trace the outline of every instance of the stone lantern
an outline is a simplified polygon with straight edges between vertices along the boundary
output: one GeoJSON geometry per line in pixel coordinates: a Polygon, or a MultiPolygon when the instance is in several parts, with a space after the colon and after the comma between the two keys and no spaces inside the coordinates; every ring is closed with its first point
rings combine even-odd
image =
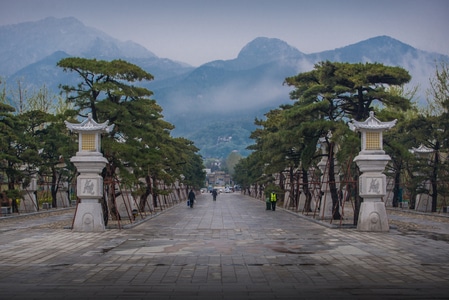
{"type": "Polygon", "coordinates": [[[105,133],[109,132],[113,129],[114,125],[108,126],[108,121],[101,124],[96,123],[92,118],[90,113],[87,119],[80,124],[76,124],[65,122],[67,128],[71,131],[79,134],[79,149],[75,156],[71,158],[71,162],[75,165],[79,174],[77,178],[77,196],[80,200],[76,213],[73,228],[76,231],[104,231],[105,229],[102,206],[99,201],[103,196],[103,179],[100,175],[107,162],[100,151],[101,139],[101,133],[105,133]]]}
{"type": "Polygon", "coordinates": [[[390,158],[383,149],[383,131],[390,129],[396,124],[397,120],[386,122],[382,122],[374,117],[374,112],[370,111],[370,117],[363,122],[352,120],[348,125],[351,130],[361,132],[362,139],[361,144],[362,148],[358,155],[354,159],[362,174],[359,179],[359,194],[363,199],[360,209],[358,221],[357,229],[361,231],[389,231],[389,225],[384,202],[382,202],[382,197],[386,195],[386,176],[382,173],[390,158]]]}

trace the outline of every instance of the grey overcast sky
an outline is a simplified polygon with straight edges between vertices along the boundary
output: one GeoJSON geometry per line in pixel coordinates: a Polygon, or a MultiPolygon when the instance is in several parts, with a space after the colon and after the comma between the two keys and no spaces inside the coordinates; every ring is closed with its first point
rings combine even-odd
{"type": "Polygon", "coordinates": [[[261,36],[281,39],[305,53],[311,53],[338,48],[380,35],[387,35],[419,49],[449,55],[449,0],[443,0],[258,0],[0,0],[0,26],[38,20],[51,16],[56,17],[75,17],[87,26],[94,27],[122,41],[131,40],[142,45],[158,56],[188,63],[195,66],[217,59],[232,59],[236,57],[243,46],[255,38],[261,36]]]}

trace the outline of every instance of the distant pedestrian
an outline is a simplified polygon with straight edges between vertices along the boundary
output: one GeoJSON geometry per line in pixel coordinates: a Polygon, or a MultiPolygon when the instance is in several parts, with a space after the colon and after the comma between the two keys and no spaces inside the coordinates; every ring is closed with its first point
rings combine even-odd
{"type": "Polygon", "coordinates": [[[276,207],[277,197],[276,193],[273,190],[270,195],[271,209],[273,211],[275,211],[276,207]]]}
{"type": "Polygon", "coordinates": [[[8,206],[10,205],[9,200],[5,192],[3,190],[0,194],[0,202],[1,206],[8,206]]]}
{"type": "Polygon", "coordinates": [[[271,202],[269,194],[266,198],[266,210],[271,210],[271,202]]]}
{"type": "Polygon", "coordinates": [[[218,194],[216,189],[213,189],[212,192],[213,200],[216,201],[217,195],[218,194]]]}
{"type": "Polygon", "coordinates": [[[193,208],[194,203],[195,199],[195,194],[193,190],[194,189],[191,189],[188,195],[188,199],[190,208],[193,208]]]}

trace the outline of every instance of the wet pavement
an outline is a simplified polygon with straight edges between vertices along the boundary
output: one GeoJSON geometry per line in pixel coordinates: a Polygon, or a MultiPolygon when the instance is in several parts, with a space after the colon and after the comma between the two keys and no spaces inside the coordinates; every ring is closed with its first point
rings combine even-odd
{"type": "MultiPolygon", "coordinates": [[[[312,221],[306,217],[279,208],[274,211],[267,211],[263,202],[237,193],[221,194],[215,202],[209,194],[199,195],[193,210],[182,203],[136,226],[122,230],[112,229],[99,233],[81,233],[62,228],[50,228],[25,219],[5,225],[0,221],[0,299],[261,299],[315,299],[327,297],[334,299],[449,299],[449,229],[446,223],[423,221],[425,230],[404,231],[394,226],[388,233],[374,233],[360,232],[353,228],[338,229],[312,221]]],[[[391,217],[406,224],[408,216],[398,214],[391,217]]],[[[59,220],[68,222],[73,211],[58,216],[59,220]]]]}

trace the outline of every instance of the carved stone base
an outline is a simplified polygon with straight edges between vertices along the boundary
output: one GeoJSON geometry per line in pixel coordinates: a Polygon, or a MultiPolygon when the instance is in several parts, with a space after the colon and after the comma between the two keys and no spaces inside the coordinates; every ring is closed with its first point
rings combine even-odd
{"type": "Polygon", "coordinates": [[[84,202],[87,200],[82,200],[82,202],[78,204],[76,215],[74,222],[73,229],[74,231],[91,232],[105,231],[105,227],[104,222],[103,213],[101,205],[97,200],[90,202],[91,201],[84,202]]]}
{"type": "Polygon", "coordinates": [[[330,192],[324,192],[326,193],[322,195],[320,207],[320,213],[319,215],[320,219],[331,219],[333,215],[333,208],[332,197],[330,192]]]}
{"type": "Polygon", "coordinates": [[[128,219],[132,217],[132,211],[136,208],[134,199],[130,192],[126,191],[123,191],[122,195],[117,196],[115,200],[118,211],[120,218],[124,219],[128,219]]]}
{"type": "Polygon", "coordinates": [[[380,201],[372,202],[374,201],[367,201],[361,203],[357,227],[357,230],[361,231],[382,232],[388,232],[389,230],[388,218],[386,213],[385,204],[380,201]]]}
{"type": "Polygon", "coordinates": [[[427,194],[418,194],[416,197],[415,207],[415,211],[424,212],[431,212],[432,206],[432,197],[427,194]]]}
{"type": "Polygon", "coordinates": [[[23,199],[24,200],[20,201],[19,211],[28,213],[31,212],[37,212],[37,205],[36,198],[33,191],[32,191],[24,194],[23,199]]]}

